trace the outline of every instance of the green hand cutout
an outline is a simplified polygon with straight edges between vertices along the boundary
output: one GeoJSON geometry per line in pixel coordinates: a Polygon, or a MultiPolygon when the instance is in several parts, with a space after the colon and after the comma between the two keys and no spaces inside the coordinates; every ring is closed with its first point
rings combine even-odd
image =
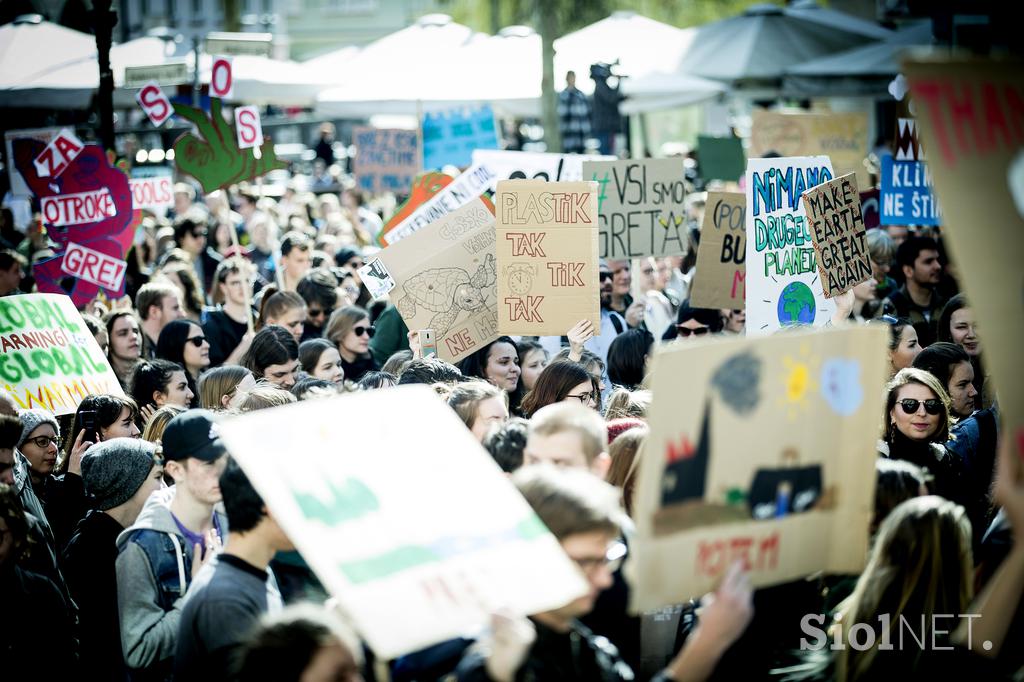
{"type": "Polygon", "coordinates": [[[181,172],[192,176],[200,183],[206,193],[246,180],[252,180],[273,170],[285,168],[288,164],[277,160],[272,141],[268,137],[260,148],[261,157],[257,159],[252,148],[243,150],[238,147],[235,131],[222,115],[220,98],[211,98],[211,113],[210,118],[200,109],[177,103],[173,105],[176,114],[195,125],[202,137],[189,132],[178,138],[173,145],[176,165],[181,172]]]}

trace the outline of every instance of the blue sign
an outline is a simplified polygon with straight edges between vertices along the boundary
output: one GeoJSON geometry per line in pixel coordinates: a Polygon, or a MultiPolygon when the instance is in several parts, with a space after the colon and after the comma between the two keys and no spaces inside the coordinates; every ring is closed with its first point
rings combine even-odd
{"type": "Polygon", "coordinates": [[[447,165],[451,165],[463,168],[472,164],[472,151],[479,149],[499,149],[494,114],[490,106],[485,105],[475,109],[456,109],[425,115],[423,122],[423,165],[425,170],[437,170],[447,165]]]}
{"type": "Polygon", "coordinates": [[[882,156],[881,179],[881,211],[880,224],[885,225],[938,225],[941,221],[941,211],[937,203],[930,173],[924,161],[895,160],[891,155],[882,156]]]}
{"type": "Polygon", "coordinates": [[[417,131],[413,130],[389,129],[379,129],[364,127],[358,127],[354,129],[353,137],[357,150],[353,168],[360,189],[373,194],[391,192],[401,195],[408,194],[418,169],[417,131]]]}

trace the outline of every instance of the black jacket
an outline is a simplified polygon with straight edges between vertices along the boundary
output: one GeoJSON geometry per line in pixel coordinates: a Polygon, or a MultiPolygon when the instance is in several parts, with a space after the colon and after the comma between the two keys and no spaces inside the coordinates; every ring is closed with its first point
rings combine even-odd
{"type": "Polygon", "coordinates": [[[125,528],[105,512],[93,510],[80,520],[63,554],[63,565],[72,596],[79,608],[80,679],[123,682],[127,678],[122,652],[119,624],[117,587],[115,567],[117,555],[116,538],[125,528]]]}
{"type": "Polygon", "coordinates": [[[0,656],[2,660],[3,680],[73,680],[86,678],[76,674],[76,647],[73,610],[53,581],[46,577],[19,567],[10,561],[4,566],[0,566],[0,583],[3,587],[3,613],[9,615],[0,644],[0,656]]]}

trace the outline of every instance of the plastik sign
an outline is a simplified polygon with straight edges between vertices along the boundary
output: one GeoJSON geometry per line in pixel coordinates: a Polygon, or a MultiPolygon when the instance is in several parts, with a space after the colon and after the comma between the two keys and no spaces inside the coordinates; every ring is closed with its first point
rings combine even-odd
{"type": "Polygon", "coordinates": [[[54,227],[94,223],[102,221],[117,215],[117,209],[108,189],[102,189],[85,192],[51,196],[42,198],[41,207],[44,221],[54,227]]]}
{"type": "Polygon", "coordinates": [[[97,285],[109,290],[115,290],[119,289],[123,281],[126,269],[126,262],[78,244],[68,243],[61,265],[62,270],[66,273],[97,285]]]}

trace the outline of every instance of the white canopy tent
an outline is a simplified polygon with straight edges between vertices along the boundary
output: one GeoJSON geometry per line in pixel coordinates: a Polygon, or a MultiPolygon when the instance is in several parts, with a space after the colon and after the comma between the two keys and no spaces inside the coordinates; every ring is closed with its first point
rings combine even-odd
{"type": "Polygon", "coordinates": [[[98,83],[98,74],[93,81],[83,80],[78,73],[67,73],[68,67],[90,57],[95,58],[96,44],[93,36],[43,21],[36,15],[0,27],[0,108],[20,108],[83,109],[88,107],[98,83]]]}
{"type": "Polygon", "coordinates": [[[473,79],[480,71],[480,66],[465,58],[467,48],[481,49],[489,37],[453,21],[447,15],[426,15],[412,25],[375,41],[359,51],[344,68],[346,72],[336,87],[330,88],[320,93],[317,110],[321,115],[360,117],[382,114],[416,114],[419,110],[428,111],[487,102],[480,89],[487,84],[473,79]]]}
{"type": "Polygon", "coordinates": [[[554,41],[555,55],[555,88],[561,90],[566,72],[572,69],[576,74],[576,87],[587,94],[592,93],[594,86],[589,74],[591,64],[620,62],[614,72],[628,77],[624,82],[654,73],[669,71],[680,61],[693,39],[693,29],[682,29],[656,21],[632,11],[616,11],[606,18],[564,36],[554,41]]]}

